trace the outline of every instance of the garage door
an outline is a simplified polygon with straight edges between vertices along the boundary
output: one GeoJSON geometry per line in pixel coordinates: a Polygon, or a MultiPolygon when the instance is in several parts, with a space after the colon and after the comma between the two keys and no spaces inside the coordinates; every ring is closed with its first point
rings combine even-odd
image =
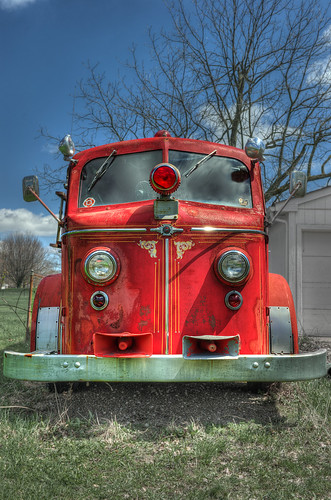
{"type": "Polygon", "coordinates": [[[302,286],[303,308],[303,328],[305,333],[318,336],[330,336],[331,332],[331,232],[304,231],[302,237],[302,286]]]}

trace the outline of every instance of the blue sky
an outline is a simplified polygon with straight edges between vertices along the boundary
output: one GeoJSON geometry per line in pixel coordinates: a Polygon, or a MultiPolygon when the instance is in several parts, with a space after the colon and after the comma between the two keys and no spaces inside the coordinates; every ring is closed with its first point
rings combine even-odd
{"type": "MultiPolygon", "coordinates": [[[[24,176],[33,174],[46,163],[54,167],[63,165],[61,158],[56,159],[52,153],[46,139],[39,136],[41,127],[47,128],[51,135],[62,136],[71,131],[72,125],[73,96],[77,82],[87,76],[86,62],[99,63],[100,71],[105,71],[109,80],[116,79],[126,60],[130,57],[129,48],[136,43],[139,56],[148,62],[148,28],[152,27],[154,32],[171,26],[169,13],[163,0],[39,0],[0,0],[0,54],[1,68],[0,79],[1,141],[1,164],[0,239],[13,231],[29,231],[41,238],[45,245],[55,240],[56,223],[39,203],[25,203],[22,198],[21,180],[24,176]]],[[[56,214],[60,205],[55,195],[42,193],[42,198],[56,214]]],[[[319,0],[322,7],[329,5],[328,0],[319,0]]],[[[75,140],[75,130],[71,132],[75,140]]]]}
{"type": "MultiPolygon", "coordinates": [[[[71,131],[72,123],[71,115],[76,82],[87,75],[86,62],[100,63],[100,69],[107,72],[108,79],[116,78],[123,64],[129,57],[129,49],[133,43],[137,44],[140,56],[148,58],[148,29],[151,25],[154,31],[170,25],[170,16],[162,0],[55,0],[0,0],[0,18],[1,74],[0,78],[1,140],[1,171],[2,175],[0,209],[0,239],[12,231],[29,231],[41,238],[45,244],[54,241],[57,225],[38,202],[27,203],[22,200],[21,180],[26,175],[34,174],[37,168],[47,164],[63,166],[61,158],[57,159],[50,153],[46,139],[38,137],[40,127],[45,127],[53,136],[62,136],[71,131]]],[[[53,194],[43,194],[43,199],[54,212],[58,212],[58,200],[53,194]]]]}

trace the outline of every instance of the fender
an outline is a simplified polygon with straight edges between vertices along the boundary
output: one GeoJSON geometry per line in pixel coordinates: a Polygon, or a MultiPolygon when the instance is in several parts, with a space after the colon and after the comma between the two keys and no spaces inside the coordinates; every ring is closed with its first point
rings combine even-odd
{"type": "Polygon", "coordinates": [[[286,280],[283,276],[277,274],[269,273],[269,307],[284,307],[289,308],[290,317],[291,321],[291,326],[293,338],[294,349],[294,353],[298,354],[299,350],[298,345],[298,333],[296,315],[295,308],[291,291],[289,286],[286,280]]]}
{"type": "Polygon", "coordinates": [[[31,330],[31,351],[36,351],[36,333],[38,317],[38,312],[40,308],[45,307],[61,307],[61,274],[54,274],[46,277],[41,281],[37,289],[36,294],[34,300],[32,317],[31,330]]]}

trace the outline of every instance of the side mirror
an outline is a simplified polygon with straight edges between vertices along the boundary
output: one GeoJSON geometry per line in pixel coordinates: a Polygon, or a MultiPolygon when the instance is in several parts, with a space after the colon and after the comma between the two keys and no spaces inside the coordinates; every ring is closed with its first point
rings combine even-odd
{"type": "Polygon", "coordinates": [[[60,142],[59,146],[59,150],[63,155],[65,161],[70,161],[71,157],[75,154],[75,146],[70,134],[67,134],[60,142]]]}
{"type": "Polygon", "coordinates": [[[23,178],[22,186],[23,188],[23,197],[24,201],[29,202],[36,201],[37,199],[32,193],[29,188],[31,188],[39,197],[39,186],[38,177],[36,176],[27,176],[23,178]]]}
{"type": "Polygon", "coordinates": [[[307,177],[305,173],[301,171],[292,171],[290,177],[290,194],[294,193],[293,194],[293,196],[298,198],[300,197],[304,197],[306,193],[307,187],[307,177]]]}
{"type": "Polygon", "coordinates": [[[245,150],[246,154],[249,158],[254,159],[261,161],[265,159],[263,155],[265,150],[265,146],[263,141],[259,138],[257,136],[256,138],[252,138],[248,139],[245,146],[245,150]]]}

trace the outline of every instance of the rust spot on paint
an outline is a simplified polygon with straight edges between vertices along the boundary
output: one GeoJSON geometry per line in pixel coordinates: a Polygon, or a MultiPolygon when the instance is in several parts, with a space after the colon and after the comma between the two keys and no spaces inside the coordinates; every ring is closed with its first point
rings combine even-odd
{"type": "Polygon", "coordinates": [[[213,314],[209,316],[209,325],[211,326],[212,330],[215,330],[216,324],[215,316],[213,314]]]}
{"type": "Polygon", "coordinates": [[[74,266],[75,272],[78,273],[80,269],[82,260],[83,259],[80,258],[76,259],[74,266]]]}
{"type": "Polygon", "coordinates": [[[115,329],[121,328],[120,327],[123,319],[124,313],[122,306],[119,306],[118,311],[119,316],[117,320],[111,323],[110,326],[115,329]]]}
{"type": "Polygon", "coordinates": [[[144,326],[147,326],[148,325],[148,321],[143,321],[143,320],[139,322],[138,327],[139,331],[142,331],[144,326]]]}
{"type": "Polygon", "coordinates": [[[143,306],[141,307],[140,308],[140,316],[142,316],[149,315],[151,311],[150,312],[150,307],[148,306],[145,307],[143,306]]]}

